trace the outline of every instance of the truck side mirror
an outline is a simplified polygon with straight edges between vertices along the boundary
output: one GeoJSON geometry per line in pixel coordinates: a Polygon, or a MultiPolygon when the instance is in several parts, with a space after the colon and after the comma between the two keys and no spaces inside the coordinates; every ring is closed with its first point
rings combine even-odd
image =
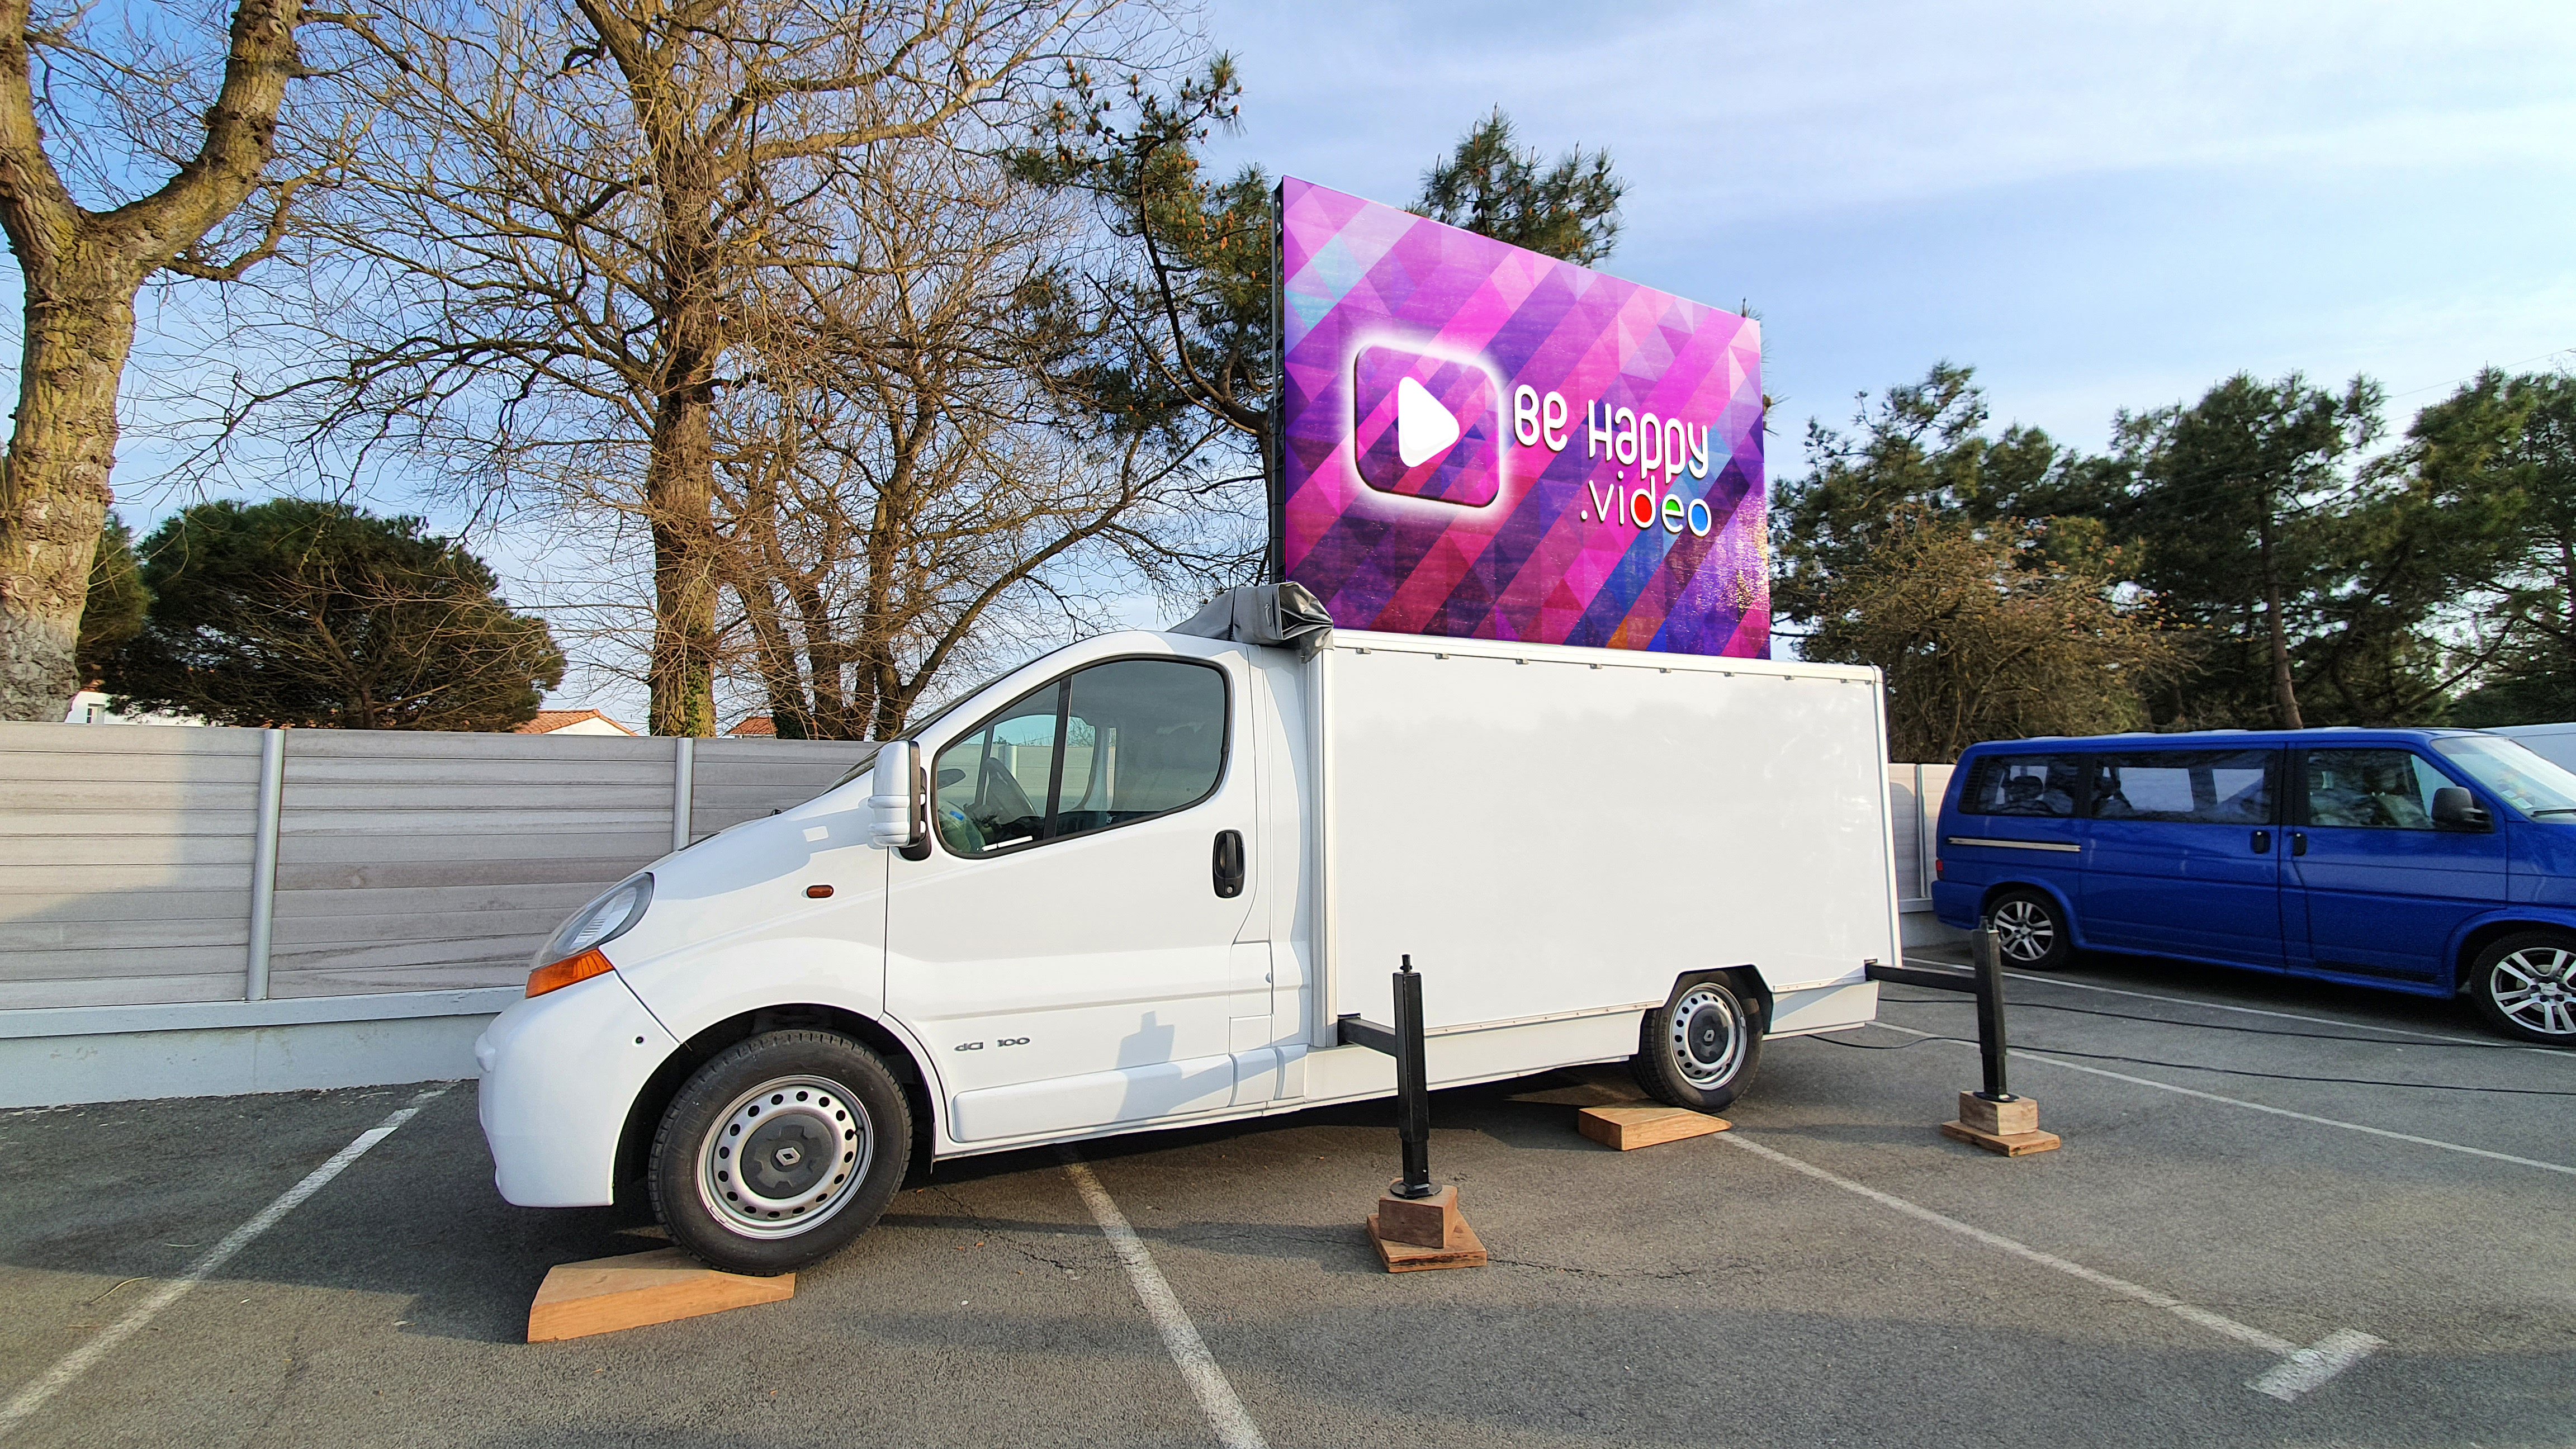
{"type": "Polygon", "coordinates": [[[920,747],[915,740],[895,740],[884,745],[876,756],[871,779],[871,793],[867,801],[867,843],[878,848],[909,849],[926,844],[926,804],[920,769],[920,747]]]}
{"type": "Polygon", "coordinates": [[[2438,787],[2432,795],[2431,814],[2437,828],[2467,831],[2483,831],[2491,828],[2491,815],[2485,808],[2476,804],[2471,792],[2463,786],[2438,787]]]}

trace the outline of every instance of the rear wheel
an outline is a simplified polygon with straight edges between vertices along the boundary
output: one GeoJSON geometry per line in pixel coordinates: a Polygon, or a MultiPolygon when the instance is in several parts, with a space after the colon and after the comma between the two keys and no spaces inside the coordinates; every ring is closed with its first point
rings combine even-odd
{"type": "Polygon", "coordinates": [[[1999,955],[2004,966],[2044,971],[2061,969],[2070,964],[2073,954],[2071,935],[2062,908],[2052,897],[2036,890],[2014,889],[1999,893],[1989,904],[1986,912],[1996,934],[1999,955]]]}
{"type": "Polygon", "coordinates": [[[908,1102],[881,1060],[863,1045],[832,1032],[796,1030],[766,1033],[737,1044],[714,1056],[683,1085],[662,1117],[648,1174],[657,1215],[675,1243],[713,1267],[763,1277],[783,1273],[830,1255],[874,1223],[903,1179],[913,1138],[908,1102]]]}
{"type": "Polygon", "coordinates": [[[1664,1006],[1645,1015],[1634,1069],[1642,1087],[1659,1100],[1688,1110],[1713,1112],[1730,1104],[1749,1083],[1758,1065],[1761,1042],[1760,1023],[1723,977],[1709,976],[1682,981],[1664,1006]]]}
{"type": "Polygon", "coordinates": [[[2476,957],[2467,987],[2482,1015],[2502,1032],[2525,1040],[2576,1047],[2576,937],[2552,932],[2532,932],[2505,937],[2489,945],[2476,957]]]}

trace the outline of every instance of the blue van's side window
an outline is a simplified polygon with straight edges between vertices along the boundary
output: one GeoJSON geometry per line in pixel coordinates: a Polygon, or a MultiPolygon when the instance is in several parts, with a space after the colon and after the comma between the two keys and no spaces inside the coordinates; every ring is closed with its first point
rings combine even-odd
{"type": "Polygon", "coordinates": [[[2095,819],[2267,826],[2273,821],[2272,750],[2168,751],[2093,756],[2088,815],[2095,819]]]}
{"type": "Polygon", "coordinates": [[[2304,751],[2303,777],[2306,791],[2306,822],[2314,825],[2433,831],[2430,809],[2433,790],[2453,783],[2428,762],[2404,749],[2340,749],[2304,751]]]}
{"type": "Polygon", "coordinates": [[[2062,756],[1996,756],[1985,757],[1961,798],[1961,810],[1971,814],[2073,818],[2077,813],[2077,792],[2081,785],[2078,760],[2062,756]]]}

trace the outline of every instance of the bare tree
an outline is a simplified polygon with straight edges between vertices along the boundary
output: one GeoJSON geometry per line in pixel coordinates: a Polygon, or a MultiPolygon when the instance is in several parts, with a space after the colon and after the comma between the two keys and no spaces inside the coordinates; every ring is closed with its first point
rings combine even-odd
{"type": "Polygon", "coordinates": [[[287,225],[290,199],[317,174],[269,175],[288,86],[310,73],[297,45],[300,28],[328,23],[363,38],[367,24],[356,15],[306,10],[301,0],[239,0],[226,26],[204,27],[225,37],[220,83],[206,95],[205,65],[187,52],[190,38],[147,27],[171,17],[146,7],[145,18],[34,13],[28,0],[0,0],[0,220],[23,275],[24,329],[15,422],[0,483],[0,720],[59,719],[78,683],[74,656],[87,584],[107,505],[118,437],[117,396],[136,330],[135,295],[156,274],[228,282],[275,253],[287,225]],[[263,188],[271,204],[247,237],[225,235],[226,224],[263,188]]]}
{"type": "Polygon", "coordinates": [[[306,435],[404,447],[475,487],[562,490],[575,508],[613,507],[651,530],[654,573],[651,727],[658,733],[712,733],[726,551],[714,513],[720,413],[730,395],[760,388],[744,346],[764,280],[784,272],[853,270],[837,227],[855,211],[851,185],[889,146],[965,143],[1031,104],[1041,82],[1087,48],[1129,45],[1095,0],[513,0],[478,9],[458,0],[396,0],[379,27],[413,64],[365,99],[379,115],[330,227],[336,254],[315,309],[324,345],[345,362],[332,376],[254,390],[250,404],[283,403],[306,435]]]}
{"type": "Polygon", "coordinates": [[[1165,594],[1189,594],[1248,570],[1261,549],[1240,499],[1208,497],[1243,490],[1254,480],[1223,477],[1215,424],[1188,414],[1181,430],[1124,427],[1082,386],[1110,321],[1079,286],[1079,214],[1071,199],[1016,182],[988,160],[949,148],[910,146],[879,155],[841,228],[849,260],[833,267],[776,270],[761,293],[748,348],[762,386],[735,392],[718,414],[725,460],[718,473],[718,513],[759,676],[781,734],[891,735],[936,675],[1047,615],[1100,623],[1098,592],[1143,584],[1165,594]]]}

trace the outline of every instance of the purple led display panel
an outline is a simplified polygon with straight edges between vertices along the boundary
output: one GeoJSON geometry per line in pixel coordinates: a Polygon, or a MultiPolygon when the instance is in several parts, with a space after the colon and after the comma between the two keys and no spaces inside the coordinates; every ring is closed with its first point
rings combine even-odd
{"type": "Polygon", "coordinates": [[[1312,589],[1345,628],[1767,658],[1769,622],[1757,323],[1745,318],[1291,178],[1283,182],[1281,247],[1286,577],[1312,589]]]}

